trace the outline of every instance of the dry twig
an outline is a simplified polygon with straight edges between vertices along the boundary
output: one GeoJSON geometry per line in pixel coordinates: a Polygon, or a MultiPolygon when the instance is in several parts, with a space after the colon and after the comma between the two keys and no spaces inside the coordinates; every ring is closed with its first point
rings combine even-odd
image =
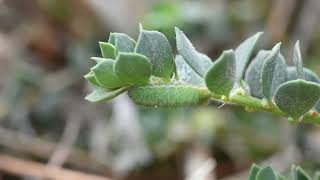
{"type": "Polygon", "coordinates": [[[8,173],[25,177],[31,177],[44,179],[59,180],[111,180],[111,179],[99,176],[86,174],[84,173],[68,170],[56,167],[50,167],[43,164],[39,163],[33,161],[23,160],[13,157],[1,154],[0,155],[0,171],[2,171],[8,173]]]}

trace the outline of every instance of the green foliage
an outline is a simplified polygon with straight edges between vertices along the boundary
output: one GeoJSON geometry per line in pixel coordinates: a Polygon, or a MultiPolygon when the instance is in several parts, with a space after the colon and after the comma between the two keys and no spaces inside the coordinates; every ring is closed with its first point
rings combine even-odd
{"type": "Polygon", "coordinates": [[[256,177],[258,173],[261,169],[261,167],[257,166],[259,165],[253,164],[251,167],[249,174],[249,176],[248,180],[256,180],[256,177]]]}
{"type": "Polygon", "coordinates": [[[280,54],[280,43],[278,43],[272,50],[270,54],[266,59],[262,68],[261,75],[261,79],[262,93],[264,97],[271,101],[274,93],[278,86],[283,83],[286,79],[286,63],[278,59],[280,54]]]}
{"type": "MultiPolygon", "coordinates": [[[[262,73],[262,69],[266,60],[267,60],[269,55],[270,55],[271,51],[264,50],[260,50],[256,56],[249,65],[246,72],[245,77],[245,82],[249,84],[250,90],[251,95],[258,98],[264,98],[264,96],[262,93],[261,85],[262,73]]],[[[286,77],[283,78],[283,74],[287,75],[286,74],[286,70],[281,67],[287,66],[284,58],[282,55],[278,55],[276,62],[278,64],[276,67],[275,72],[279,73],[281,75],[275,75],[275,77],[273,80],[273,88],[271,93],[274,94],[274,92],[279,85],[283,83],[286,79],[286,77]]],[[[294,78],[292,80],[296,79],[298,78],[294,78]]],[[[296,70],[293,71],[296,72],[296,70]]]]}
{"type": "Polygon", "coordinates": [[[295,170],[292,171],[295,171],[296,177],[295,175],[296,180],[311,180],[311,178],[302,168],[298,167],[296,167],[295,170]]]}
{"type": "Polygon", "coordinates": [[[294,118],[298,118],[310,110],[317,102],[319,98],[320,94],[320,86],[317,84],[312,82],[308,82],[303,80],[297,79],[299,80],[293,80],[282,84],[276,92],[274,98],[276,105],[284,112],[288,114],[294,118]]]}
{"type": "Polygon", "coordinates": [[[135,47],[136,43],[132,38],[125,34],[121,33],[111,33],[109,38],[108,43],[109,43],[115,46],[116,54],[119,52],[133,52],[135,47]]]}
{"type": "Polygon", "coordinates": [[[297,41],[294,47],[294,53],[293,58],[295,66],[296,66],[298,78],[300,79],[304,79],[303,66],[301,54],[300,49],[300,45],[299,41],[297,41]]]}
{"type": "Polygon", "coordinates": [[[129,88],[127,87],[123,87],[115,90],[108,90],[100,88],[96,88],[93,92],[86,96],[85,99],[91,102],[99,102],[111,99],[121,94],[127,90],[129,88]]]}
{"type": "Polygon", "coordinates": [[[174,70],[174,57],[169,43],[166,37],[161,33],[157,31],[151,31],[143,30],[141,27],[139,38],[137,44],[135,48],[135,53],[138,53],[144,55],[149,58],[153,66],[152,74],[159,77],[170,78],[174,70]]]}
{"type": "Polygon", "coordinates": [[[183,82],[188,83],[193,85],[198,86],[204,85],[204,81],[202,77],[197,74],[186,62],[181,55],[177,55],[175,59],[175,62],[177,74],[176,74],[180,81],[181,80],[183,82]]]}
{"type": "MultiPolygon", "coordinates": [[[[312,179],[301,167],[293,165],[291,168],[291,171],[289,176],[287,176],[281,175],[273,170],[270,166],[262,167],[259,166],[255,164],[254,163],[251,167],[251,171],[250,169],[248,180],[292,180],[310,180],[312,179]]],[[[318,173],[315,173],[314,179],[315,179],[319,178],[318,173]]]]}
{"type": "Polygon", "coordinates": [[[129,53],[120,53],[117,58],[114,65],[114,71],[116,74],[121,80],[121,81],[131,85],[133,84],[137,84],[142,85],[147,84],[150,76],[151,76],[152,67],[150,62],[148,58],[144,56],[139,54],[129,53]]]}
{"type": "Polygon", "coordinates": [[[100,47],[103,59],[104,58],[111,59],[115,59],[116,57],[116,53],[114,45],[113,45],[109,43],[103,42],[99,42],[100,47]]]}
{"type": "Polygon", "coordinates": [[[216,94],[229,96],[230,92],[232,89],[234,85],[236,78],[236,66],[235,55],[232,49],[227,51],[224,51],[220,57],[215,61],[208,71],[205,77],[205,79],[206,85],[211,92],[216,94]]]}
{"type": "Polygon", "coordinates": [[[273,170],[270,166],[266,166],[266,167],[261,168],[257,173],[255,180],[277,180],[277,176],[273,170]]]}
{"type": "Polygon", "coordinates": [[[237,78],[238,82],[240,82],[245,72],[246,67],[253,52],[255,48],[258,41],[263,33],[261,32],[259,32],[254,35],[250,37],[247,39],[236,48],[235,53],[236,60],[237,66],[237,78]]]}
{"type": "MultiPolygon", "coordinates": [[[[108,43],[99,42],[103,58],[93,58],[97,63],[85,77],[93,86],[95,92],[86,98],[92,101],[107,100],[128,90],[129,97],[137,104],[147,106],[155,106],[174,107],[206,104],[210,99],[220,101],[227,104],[240,105],[244,106],[251,111],[257,110],[270,112],[278,115],[291,117],[300,122],[315,123],[320,123],[320,115],[313,110],[320,96],[320,81],[317,75],[310,70],[302,67],[302,60],[298,41],[294,49],[294,60],[296,67],[287,67],[284,57],[280,53],[280,42],[270,51],[259,51],[245,72],[249,60],[262,33],[257,33],[247,39],[234,50],[223,51],[220,57],[214,62],[207,56],[197,51],[189,40],[181,30],[175,27],[178,54],[175,59],[168,41],[161,32],[144,30],[141,25],[139,38],[137,43],[127,35],[120,33],[111,33],[108,43]]],[[[261,176],[270,172],[269,168],[261,176]]]]}
{"type": "Polygon", "coordinates": [[[124,84],[113,70],[114,62],[116,61],[109,59],[103,59],[94,66],[91,70],[95,76],[96,81],[99,86],[112,89],[114,88],[118,88],[124,85],[124,84]]]}
{"type": "Polygon", "coordinates": [[[100,86],[96,79],[94,74],[93,71],[90,71],[89,73],[84,76],[84,78],[94,86],[100,86]]]}
{"type": "MultiPolygon", "coordinates": [[[[307,68],[303,68],[304,78],[307,81],[315,82],[316,83],[320,83],[320,80],[317,74],[316,74],[311,70],[307,68]]],[[[287,79],[288,81],[297,79],[298,77],[296,67],[287,67],[287,79]]]]}
{"type": "Polygon", "coordinates": [[[190,41],[185,35],[182,31],[175,27],[177,46],[177,48],[180,54],[190,67],[198,74],[202,77],[204,77],[208,70],[208,69],[212,63],[211,59],[205,55],[201,53],[198,52],[194,47],[190,41]]]}

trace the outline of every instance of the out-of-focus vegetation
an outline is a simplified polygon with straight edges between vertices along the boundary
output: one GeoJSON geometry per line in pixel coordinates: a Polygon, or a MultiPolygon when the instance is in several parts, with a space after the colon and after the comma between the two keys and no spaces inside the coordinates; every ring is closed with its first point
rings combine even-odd
{"type": "Polygon", "coordinates": [[[284,42],[282,48],[285,56],[292,54],[290,50],[296,40],[300,39],[305,66],[320,74],[320,42],[318,18],[320,14],[320,2],[316,0],[285,0],[279,1],[257,0],[229,0],[195,1],[179,0],[173,1],[85,0],[0,0],[0,115],[1,119],[0,136],[0,174],[2,179],[26,179],[32,172],[17,165],[10,169],[14,158],[37,162],[47,167],[61,167],[88,174],[115,179],[191,179],[209,168],[202,179],[247,179],[251,163],[270,165],[279,172],[287,172],[292,164],[300,164],[308,173],[319,169],[320,135],[318,127],[306,125],[293,125],[267,113],[248,113],[239,108],[213,103],[205,107],[181,108],[147,108],[134,105],[125,94],[108,103],[98,104],[87,103],[83,98],[91,89],[82,77],[93,63],[88,59],[93,56],[101,56],[98,41],[107,41],[109,32],[124,32],[134,37],[138,36],[137,26],[140,21],[146,29],[156,29],[164,33],[169,39],[171,45],[175,50],[174,26],[180,27],[191,39],[197,48],[209,55],[212,60],[217,59],[223,49],[230,49],[255,31],[265,31],[266,37],[263,41],[263,47],[270,49],[272,44],[278,41],[284,42]]]}

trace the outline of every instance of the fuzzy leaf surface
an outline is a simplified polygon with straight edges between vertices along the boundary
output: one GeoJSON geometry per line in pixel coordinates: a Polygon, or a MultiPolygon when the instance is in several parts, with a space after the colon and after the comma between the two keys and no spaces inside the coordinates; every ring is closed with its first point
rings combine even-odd
{"type": "Polygon", "coordinates": [[[297,41],[294,47],[294,49],[293,60],[297,70],[297,75],[299,79],[304,79],[303,68],[303,64],[301,54],[300,48],[300,44],[299,41],[297,41]]]}
{"type": "Polygon", "coordinates": [[[212,63],[211,59],[205,55],[201,53],[198,52],[194,47],[190,41],[182,31],[177,28],[175,28],[176,38],[177,48],[179,53],[184,59],[187,63],[196,73],[202,77],[204,77],[212,63]]]}
{"type": "Polygon", "coordinates": [[[261,71],[265,61],[266,61],[268,56],[270,55],[270,51],[268,50],[260,50],[258,53],[248,66],[248,67],[245,74],[245,81],[248,85],[250,88],[250,92],[252,96],[259,98],[263,98],[262,92],[261,89],[261,71]]]}
{"type": "Polygon", "coordinates": [[[124,87],[111,91],[102,88],[98,88],[96,89],[91,93],[85,97],[85,99],[91,102],[99,102],[109,100],[125,92],[128,88],[129,87],[124,87]]]}
{"type": "Polygon", "coordinates": [[[235,55],[233,50],[228,50],[223,52],[221,56],[214,62],[207,73],[205,77],[205,81],[206,85],[210,91],[216,94],[229,96],[229,94],[233,87],[236,79],[236,64],[235,55]]]}
{"type": "Polygon", "coordinates": [[[147,84],[152,72],[152,66],[150,62],[147,57],[139,54],[131,53],[120,53],[117,58],[115,62],[114,67],[113,69],[115,73],[121,80],[127,84],[147,84]]]}
{"type": "Polygon", "coordinates": [[[116,61],[109,59],[106,59],[102,60],[94,66],[91,70],[93,72],[96,79],[98,83],[101,87],[110,88],[110,89],[122,87],[124,84],[121,79],[117,76],[113,70],[114,62],[116,61]]]}
{"type": "Polygon", "coordinates": [[[136,45],[136,43],[132,38],[127,35],[123,33],[110,33],[109,39],[108,42],[109,43],[115,46],[116,51],[116,55],[119,52],[134,52],[134,49],[136,45]]]}
{"type": "Polygon", "coordinates": [[[276,104],[279,108],[280,110],[286,113],[290,116],[294,118],[298,118],[308,112],[317,102],[320,96],[320,88],[319,84],[314,83],[299,79],[298,80],[294,80],[283,83],[276,92],[274,98],[274,100],[276,104]]]}
{"type": "Polygon", "coordinates": [[[275,45],[270,54],[265,61],[261,72],[261,85],[262,93],[264,97],[270,100],[272,100],[273,95],[279,85],[286,81],[286,75],[287,77],[286,70],[286,64],[279,58],[280,54],[280,43],[276,44],[278,45],[275,45]]]}
{"type": "MultiPolygon", "coordinates": [[[[320,83],[320,79],[318,75],[311,70],[307,68],[303,68],[304,79],[307,81],[315,82],[316,83],[320,83]]],[[[292,67],[287,67],[287,79],[288,81],[293,80],[299,79],[298,78],[297,71],[296,67],[290,66],[292,67]]]]}
{"type": "Polygon", "coordinates": [[[139,37],[135,51],[137,53],[144,55],[150,60],[153,67],[152,74],[159,77],[170,78],[174,69],[174,57],[169,42],[165,36],[161,33],[157,31],[149,31],[141,29],[139,37]]]}
{"type": "Polygon", "coordinates": [[[103,58],[111,59],[115,59],[116,57],[116,51],[114,45],[113,45],[109,43],[103,42],[99,42],[101,53],[103,58]]]}
{"type": "Polygon", "coordinates": [[[176,69],[177,69],[177,73],[179,80],[193,85],[198,86],[204,85],[204,81],[202,77],[197,74],[185,61],[182,56],[178,55],[177,55],[175,59],[176,69]]]}
{"type": "Polygon", "coordinates": [[[237,47],[235,51],[235,55],[237,66],[237,81],[240,82],[245,72],[246,67],[253,52],[256,46],[258,41],[263,33],[261,32],[259,32],[254,35],[248,38],[237,47]]]}

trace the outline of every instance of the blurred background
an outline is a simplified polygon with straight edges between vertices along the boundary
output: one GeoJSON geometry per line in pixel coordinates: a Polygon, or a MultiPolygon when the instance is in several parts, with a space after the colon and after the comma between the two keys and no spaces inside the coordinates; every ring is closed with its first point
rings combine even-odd
{"type": "Polygon", "coordinates": [[[93,64],[88,58],[100,55],[98,41],[107,41],[110,32],[124,32],[137,39],[139,21],[148,29],[161,31],[166,35],[175,51],[174,26],[181,28],[200,51],[209,55],[214,61],[224,49],[235,48],[242,40],[258,31],[265,31],[264,38],[261,42],[260,49],[269,49],[278,42],[282,41],[282,52],[285,56],[288,64],[292,65],[291,54],[294,42],[299,38],[305,66],[320,74],[320,0],[116,0],[0,0],[0,179],[63,179],[154,180],[185,180],[246,179],[249,167],[253,163],[272,165],[274,169],[286,173],[291,164],[299,164],[309,172],[320,168],[320,129],[312,125],[291,125],[286,119],[266,113],[248,113],[240,107],[223,106],[219,108],[214,103],[207,106],[187,108],[148,108],[135,106],[125,94],[107,103],[96,104],[87,102],[83,99],[90,89],[83,76],[93,64]]]}

